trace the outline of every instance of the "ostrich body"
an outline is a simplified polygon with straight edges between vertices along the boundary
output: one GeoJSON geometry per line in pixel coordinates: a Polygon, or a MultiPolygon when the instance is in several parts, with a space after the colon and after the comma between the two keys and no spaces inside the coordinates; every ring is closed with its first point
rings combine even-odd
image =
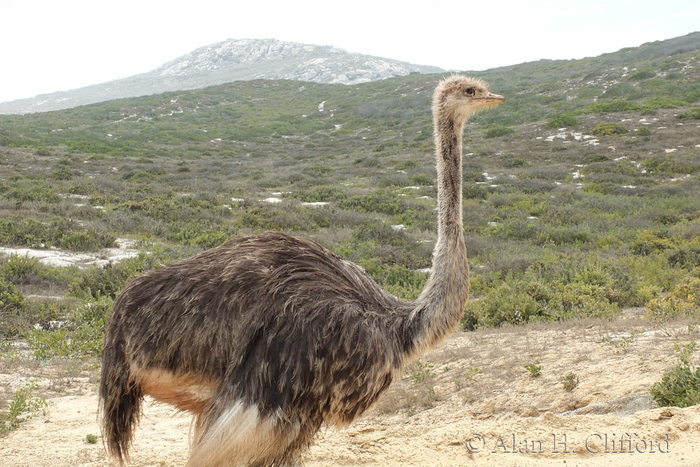
{"type": "Polygon", "coordinates": [[[468,298],[469,275],[462,223],[462,133],[467,117],[476,110],[503,102],[504,97],[491,93],[483,81],[456,75],[442,81],[434,92],[433,105],[438,181],[438,238],[434,252],[432,273],[419,299],[405,302],[384,291],[360,268],[311,241],[276,233],[237,238],[193,257],[141,275],[127,284],[116,300],[106,333],[100,389],[101,418],[107,450],[123,464],[128,453],[145,394],[195,415],[192,447],[187,467],[239,466],[279,466],[295,464],[322,424],[345,426],[370,407],[409,361],[436,344],[457,326],[468,298]]]}

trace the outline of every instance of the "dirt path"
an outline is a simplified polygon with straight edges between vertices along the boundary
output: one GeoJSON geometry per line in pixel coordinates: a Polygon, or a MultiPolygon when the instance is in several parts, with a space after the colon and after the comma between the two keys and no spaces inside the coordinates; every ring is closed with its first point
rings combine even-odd
{"type": "MultiPolygon", "coordinates": [[[[648,324],[634,318],[607,322],[602,321],[533,326],[466,333],[459,332],[407,372],[403,380],[394,385],[374,409],[348,428],[323,430],[305,457],[307,467],[341,465],[394,466],[651,466],[700,466],[700,406],[685,408],[654,408],[647,391],[666,369],[675,365],[674,345],[699,337],[680,324],[670,332],[648,331],[648,324]],[[579,384],[570,393],[563,389],[562,378],[571,371],[578,376],[579,384]],[[531,362],[542,366],[541,375],[533,378],[522,366],[531,362]]],[[[97,422],[96,370],[65,376],[66,369],[36,366],[32,368],[17,363],[0,370],[0,385],[16,389],[30,378],[36,378],[52,406],[0,440],[0,465],[10,467],[110,466],[101,443],[86,444],[86,434],[100,434],[97,422]]],[[[148,404],[136,437],[130,466],[183,466],[186,461],[190,418],[160,404],[148,404]]]]}

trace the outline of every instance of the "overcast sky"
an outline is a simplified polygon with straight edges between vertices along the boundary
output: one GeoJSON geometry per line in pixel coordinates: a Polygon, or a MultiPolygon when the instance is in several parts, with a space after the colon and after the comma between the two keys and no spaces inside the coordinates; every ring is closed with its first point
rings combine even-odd
{"type": "Polygon", "coordinates": [[[647,42],[680,36],[700,30],[700,3],[696,0],[493,0],[476,2],[472,0],[347,0],[343,2],[324,0],[202,0],[185,2],[177,0],[0,0],[0,102],[99,83],[149,71],[166,62],[202,46],[232,38],[268,38],[320,45],[330,45],[350,51],[454,70],[478,70],[542,59],[568,59],[594,56],[647,42]]]}

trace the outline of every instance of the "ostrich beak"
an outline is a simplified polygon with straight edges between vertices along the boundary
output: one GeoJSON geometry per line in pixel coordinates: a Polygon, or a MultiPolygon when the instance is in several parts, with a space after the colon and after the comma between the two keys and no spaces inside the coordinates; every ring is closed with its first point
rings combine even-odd
{"type": "Polygon", "coordinates": [[[487,92],[484,96],[474,99],[475,109],[476,111],[483,110],[494,107],[506,101],[505,97],[491,92],[487,92]]]}
{"type": "Polygon", "coordinates": [[[493,93],[489,92],[486,97],[482,98],[487,102],[487,105],[496,105],[502,103],[506,101],[506,98],[500,95],[493,93]]]}

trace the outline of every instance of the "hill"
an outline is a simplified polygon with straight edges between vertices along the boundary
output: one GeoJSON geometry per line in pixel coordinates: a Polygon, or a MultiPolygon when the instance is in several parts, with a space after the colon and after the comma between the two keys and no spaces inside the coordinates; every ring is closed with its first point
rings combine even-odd
{"type": "Polygon", "coordinates": [[[264,79],[285,79],[324,83],[356,84],[415,73],[435,73],[444,71],[437,67],[415,65],[399,61],[348,52],[331,46],[319,46],[274,40],[230,39],[223,42],[205,46],[165,64],[147,73],[68,91],[63,91],[4,103],[0,103],[0,114],[18,114],[51,111],[122,98],[158,94],[169,91],[196,89],[241,80],[264,79]]]}

